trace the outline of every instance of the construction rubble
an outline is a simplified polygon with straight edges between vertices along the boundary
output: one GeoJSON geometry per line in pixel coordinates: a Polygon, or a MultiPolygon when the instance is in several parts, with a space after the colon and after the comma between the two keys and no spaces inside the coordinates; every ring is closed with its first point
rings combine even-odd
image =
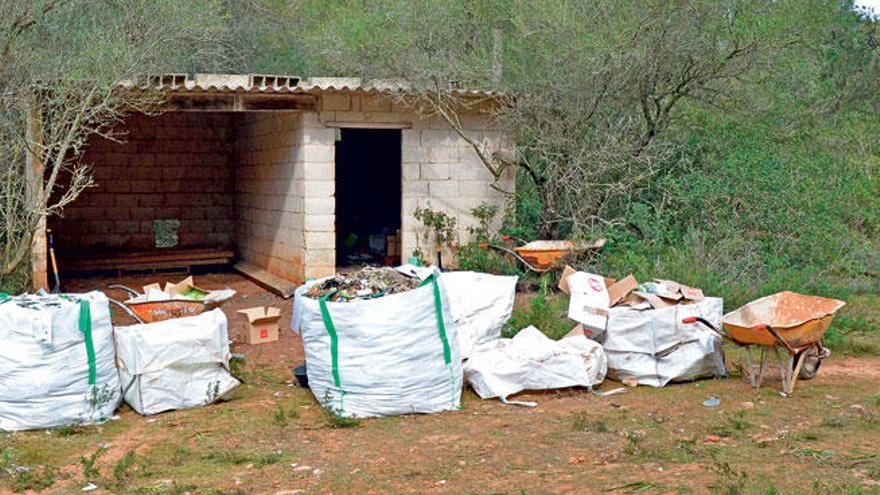
{"type": "MultiPolygon", "coordinates": [[[[798,376],[811,378],[828,352],[819,341],[843,302],[786,292],[756,301],[724,316],[722,299],[705,295],[701,289],[663,278],[639,282],[632,274],[618,280],[564,266],[557,288],[569,296],[568,317],[578,323],[567,336],[555,342],[535,327],[509,328],[519,278],[467,271],[445,272],[433,267],[404,265],[397,267],[370,267],[302,284],[294,293],[290,327],[302,340],[306,363],[296,368],[297,381],[310,388],[317,402],[337,416],[364,417],[459,410],[463,388],[467,383],[482,399],[498,398],[505,403],[535,406],[534,402],[511,398],[523,391],[582,387],[604,396],[624,389],[596,391],[607,377],[629,386],[663,387],[670,383],[725,376],[724,338],[747,347],[752,386],[759,386],[766,359],[762,358],[759,371],[751,361],[751,346],[788,352],[789,360],[781,359],[785,395],[791,395],[798,376]]],[[[126,290],[130,297],[118,302],[97,291],[83,294],[0,295],[0,331],[6,344],[0,350],[0,430],[19,430],[101,422],[109,419],[122,401],[142,415],[202,406],[230,398],[241,382],[232,372],[227,317],[217,308],[236,294],[232,289],[204,289],[190,277],[178,282],[143,286],[142,293],[120,285],[108,288],[126,290]],[[112,327],[110,305],[128,314],[137,324],[112,327]]],[[[277,342],[282,308],[258,306],[237,311],[247,319],[249,346],[277,342]]]]}
{"type": "Polygon", "coordinates": [[[368,299],[405,292],[417,288],[420,282],[417,278],[410,277],[392,268],[366,266],[358,271],[347,275],[341,274],[325,279],[320,283],[312,285],[304,295],[314,299],[325,297],[334,302],[344,302],[359,299],[368,299]]]}

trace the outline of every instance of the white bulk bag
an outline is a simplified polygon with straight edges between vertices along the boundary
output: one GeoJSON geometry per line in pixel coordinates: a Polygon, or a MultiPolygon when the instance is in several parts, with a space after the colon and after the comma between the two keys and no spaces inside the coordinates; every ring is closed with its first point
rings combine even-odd
{"type": "Polygon", "coordinates": [[[441,273],[441,282],[449,298],[450,312],[456,324],[461,355],[462,359],[467,359],[478,344],[500,338],[502,329],[512,313],[518,276],[501,276],[476,272],[461,271],[441,273]]]}
{"type": "Polygon", "coordinates": [[[524,390],[539,390],[563,388],[577,386],[590,387],[602,382],[606,373],[606,358],[601,346],[583,335],[573,335],[557,341],[551,340],[532,325],[518,332],[512,339],[498,339],[479,345],[464,365],[464,372],[468,382],[482,399],[497,397],[506,402],[507,397],[524,390]]]}
{"type": "Polygon", "coordinates": [[[683,324],[682,319],[692,316],[700,316],[719,328],[723,310],[722,298],[706,298],[702,301],[691,304],[680,304],[660,309],[638,310],[623,306],[611,308],[606,329],[606,336],[603,346],[608,358],[608,376],[615,379],[636,378],[639,384],[661,387],[672,381],[684,381],[726,374],[721,336],[700,324],[683,324]]]}
{"type": "Polygon", "coordinates": [[[119,404],[120,393],[114,358],[110,313],[106,296],[98,291],[85,294],[0,296],[0,422],[0,430],[18,430],[55,427],[72,424],[85,424],[107,420],[119,404]]]}
{"type": "Polygon", "coordinates": [[[225,396],[241,383],[228,372],[230,355],[226,316],[219,308],[196,316],[172,319],[151,323],[116,328],[116,341],[120,382],[125,389],[124,400],[137,412],[144,415],[154,414],[165,411],[202,406],[212,403],[225,396]]]}
{"type": "Polygon", "coordinates": [[[309,386],[319,403],[336,414],[352,417],[383,416],[410,413],[433,413],[460,408],[462,377],[457,330],[448,308],[450,303],[436,276],[430,276],[416,289],[373,299],[335,302],[312,299],[304,295],[305,286],[296,292],[294,328],[301,332],[305,353],[309,386]]]}

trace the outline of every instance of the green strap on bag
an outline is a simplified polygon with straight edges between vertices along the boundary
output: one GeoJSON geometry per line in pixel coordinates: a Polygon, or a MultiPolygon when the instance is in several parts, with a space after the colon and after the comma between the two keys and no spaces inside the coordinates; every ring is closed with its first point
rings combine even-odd
{"type": "Polygon", "coordinates": [[[327,300],[338,291],[332,291],[319,298],[319,305],[324,325],[331,340],[330,346],[331,356],[331,367],[334,384],[340,391],[339,409],[336,413],[342,415],[344,410],[344,398],[345,392],[342,388],[339,370],[338,341],[338,335],[326,305],[327,300]]]}
{"type": "Polygon", "coordinates": [[[90,312],[90,307],[89,302],[82,299],[79,303],[80,307],[79,322],[79,329],[84,335],[84,339],[86,348],[88,363],[88,369],[89,385],[96,385],[96,362],[94,344],[92,334],[92,322],[90,312]]]}

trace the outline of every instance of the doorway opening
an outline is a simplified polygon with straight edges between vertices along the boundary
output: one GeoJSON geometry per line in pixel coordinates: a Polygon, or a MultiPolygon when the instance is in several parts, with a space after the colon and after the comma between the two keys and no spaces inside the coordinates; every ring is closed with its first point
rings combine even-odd
{"type": "Polygon", "coordinates": [[[335,209],[336,257],[337,267],[351,267],[365,265],[379,265],[392,266],[400,263],[400,244],[402,184],[401,159],[402,134],[400,129],[365,129],[343,128],[338,131],[335,149],[336,204],[335,209]]]}

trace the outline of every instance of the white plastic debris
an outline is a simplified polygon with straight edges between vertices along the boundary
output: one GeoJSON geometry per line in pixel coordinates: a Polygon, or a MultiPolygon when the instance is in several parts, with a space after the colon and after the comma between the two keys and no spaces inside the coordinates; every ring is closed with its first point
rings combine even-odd
{"type": "Polygon", "coordinates": [[[463,360],[469,358],[475,347],[481,343],[500,338],[502,328],[510,317],[513,310],[517,279],[517,276],[500,276],[483,273],[461,271],[463,272],[444,272],[440,277],[449,299],[450,311],[458,329],[461,356],[463,360]]]}
{"type": "Polygon", "coordinates": [[[498,397],[505,403],[508,397],[524,390],[543,390],[578,386],[591,387],[602,382],[606,373],[606,357],[600,345],[582,335],[573,335],[554,342],[532,325],[515,334],[514,338],[493,340],[478,346],[464,366],[465,375],[469,383],[482,399],[498,397]]]}
{"type": "Polygon", "coordinates": [[[421,287],[405,292],[371,299],[342,302],[322,301],[304,296],[309,284],[300,287],[295,293],[293,329],[301,333],[306,358],[309,386],[319,403],[336,414],[352,417],[380,416],[413,413],[433,413],[459,408],[462,382],[461,360],[456,326],[449,309],[449,302],[440,277],[428,277],[421,287]]]}
{"type": "Polygon", "coordinates": [[[620,380],[636,379],[640,385],[661,387],[672,381],[684,381],[726,374],[721,336],[700,324],[683,324],[682,319],[692,316],[699,316],[720,327],[723,303],[721,298],[707,298],[691,304],[681,304],[659,309],[638,310],[626,306],[610,308],[603,347],[608,358],[608,377],[620,380]]]}
{"type": "Polygon", "coordinates": [[[115,366],[110,313],[106,296],[98,291],[85,294],[0,296],[0,430],[20,430],[99,422],[111,417],[120,400],[119,384],[115,366]]]}
{"type": "Polygon", "coordinates": [[[221,310],[215,309],[200,315],[157,322],[116,328],[116,338],[120,381],[125,389],[125,401],[137,412],[144,415],[155,414],[163,411],[204,406],[224,397],[241,383],[228,372],[230,356],[226,317],[221,310]]]}

